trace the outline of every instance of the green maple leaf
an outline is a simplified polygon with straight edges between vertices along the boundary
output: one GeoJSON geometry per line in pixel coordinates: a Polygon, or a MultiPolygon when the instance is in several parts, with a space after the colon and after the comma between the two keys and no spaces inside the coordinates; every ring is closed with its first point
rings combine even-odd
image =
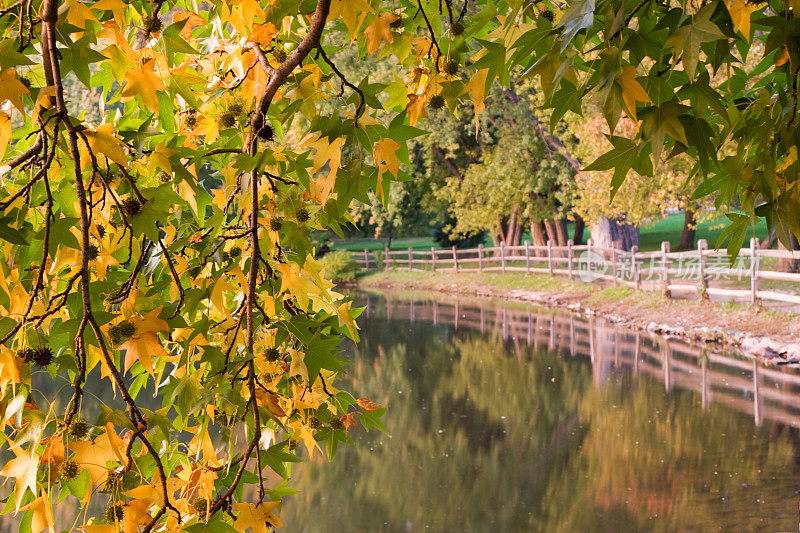
{"type": "Polygon", "coordinates": [[[610,201],[613,199],[628,173],[632,169],[641,175],[652,175],[653,169],[649,146],[641,146],[631,139],[611,135],[606,136],[615,148],[602,155],[583,170],[594,171],[614,170],[611,182],[611,190],[610,201]]]}
{"type": "Polygon", "coordinates": [[[720,28],[709,20],[717,5],[715,2],[702,8],[698,13],[694,15],[691,23],[681,27],[667,39],[666,45],[675,49],[676,53],[680,51],[685,70],[692,80],[696,72],[700,51],[700,46],[704,43],[726,38],[720,28]]]}

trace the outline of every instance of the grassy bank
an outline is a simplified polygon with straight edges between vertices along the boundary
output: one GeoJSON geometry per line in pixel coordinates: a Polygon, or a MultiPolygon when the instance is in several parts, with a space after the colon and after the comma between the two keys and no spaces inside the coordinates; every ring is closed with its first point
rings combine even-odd
{"type": "MultiPolygon", "coordinates": [[[[661,242],[669,240],[673,249],[678,246],[683,226],[684,218],[683,213],[677,213],[666,217],[640,229],[640,250],[647,251],[660,249],[661,242]]],[[[367,250],[385,250],[387,239],[373,239],[351,238],[346,241],[338,241],[332,246],[336,249],[345,249],[353,251],[367,250]]],[[[718,237],[723,230],[727,219],[723,219],[702,222],[697,226],[697,239],[706,239],[710,246],[714,246],[718,237]]],[[[404,238],[392,239],[391,250],[405,250],[409,248],[416,250],[428,250],[435,245],[431,237],[410,237],[404,238]]],[[[755,228],[755,236],[764,239],[767,234],[766,223],[762,220],[755,228]]],[[[492,246],[492,240],[488,237],[483,245],[492,246]]],[[[584,234],[584,238],[591,237],[588,227],[584,234]]],[[[522,240],[530,239],[530,234],[524,233],[522,240]]],[[[569,231],[572,236],[572,224],[569,224],[569,231]]],[[[748,238],[752,235],[748,232],[748,238]]]]}
{"type": "Polygon", "coordinates": [[[551,305],[563,307],[576,303],[601,315],[620,317],[633,326],[645,327],[652,322],[685,329],[704,327],[770,337],[788,342],[793,341],[800,332],[800,318],[796,314],[766,309],[748,304],[720,303],[698,300],[677,300],[669,299],[656,292],[639,291],[626,287],[604,286],[542,275],[528,275],[517,273],[453,273],[388,271],[367,274],[359,279],[358,286],[364,288],[424,291],[517,300],[542,300],[551,305]]]}

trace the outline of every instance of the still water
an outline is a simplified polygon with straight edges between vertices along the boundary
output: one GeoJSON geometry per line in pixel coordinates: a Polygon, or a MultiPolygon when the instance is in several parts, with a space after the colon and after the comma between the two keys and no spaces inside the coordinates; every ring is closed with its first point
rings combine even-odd
{"type": "Polygon", "coordinates": [[[359,320],[363,342],[347,349],[353,362],[343,386],[389,407],[385,420],[389,435],[350,430],[357,445],[341,447],[335,461],[296,466],[293,486],[302,492],[287,499],[281,514],[290,532],[452,531],[483,532],[564,531],[798,531],[800,472],[800,377],[794,370],[758,367],[745,358],[707,352],[681,343],[609,326],[603,322],[531,307],[450,300],[413,299],[396,295],[357,294],[355,299],[368,308],[359,320]]]}

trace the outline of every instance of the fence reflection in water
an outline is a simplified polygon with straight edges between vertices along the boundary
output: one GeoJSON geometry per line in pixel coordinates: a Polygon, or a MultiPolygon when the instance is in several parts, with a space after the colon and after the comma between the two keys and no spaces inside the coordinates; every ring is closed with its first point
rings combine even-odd
{"type": "Polygon", "coordinates": [[[402,299],[365,294],[360,300],[366,304],[365,316],[384,315],[389,318],[425,321],[502,335],[504,340],[513,344],[517,354],[521,359],[520,343],[525,342],[536,350],[559,352],[566,356],[591,358],[594,385],[602,386],[615,371],[648,374],[660,380],[668,392],[677,387],[699,393],[704,409],[714,402],[753,416],[756,426],[768,420],[800,428],[800,372],[793,368],[768,368],[735,352],[721,353],[712,349],[691,345],[680,340],[622,328],[599,318],[587,318],[573,314],[535,307],[516,309],[503,305],[468,303],[456,299],[451,301],[402,299]]]}

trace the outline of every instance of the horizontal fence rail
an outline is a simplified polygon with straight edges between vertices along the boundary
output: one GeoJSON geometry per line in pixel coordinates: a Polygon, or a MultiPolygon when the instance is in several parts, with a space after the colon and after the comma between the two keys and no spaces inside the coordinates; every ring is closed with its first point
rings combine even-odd
{"type": "Polygon", "coordinates": [[[671,252],[669,242],[663,242],[660,251],[640,252],[635,245],[631,251],[597,246],[589,239],[586,245],[576,245],[570,240],[566,246],[556,246],[550,240],[546,246],[535,246],[526,241],[523,245],[513,246],[479,247],[470,249],[388,250],[367,250],[351,252],[356,263],[366,270],[442,271],[447,272],[519,272],[558,275],[585,282],[606,281],[639,289],[660,291],[670,298],[695,294],[704,299],[714,297],[759,303],[764,300],[800,305],[800,296],[794,287],[800,288],[800,272],[777,270],[779,260],[794,267],[787,270],[800,270],[800,251],[760,249],[758,239],[750,240],[750,247],[741,249],[737,258],[731,263],[726,250],[709,249],[705,239],[699,240],[697,248],[689,251],[671,252]]]}
{"type": "Polygon", "coordinates": [[[575,357],[587,357],[591,360],[593,380],[600,387],[616,372],[628,370],[638,374],[647,374],[663,382],[666,391],[680,388],[698,392],[705,410],[714,402],[753,416],[756,425],[761,425],[765,419],[800,428],[800,372],[791,368],[763,368],[758,361],[717,353],[673,339],[616,327],[601,319],[587,318],[535,309],[524,310],[431,300],[419,301],[388,298],[383,301],[378,297],[368,294],[365,316],[379,316],[452,325],[457,329],[477,330],[484,334],[497,334],[510,343],[521,359],[520,344],[524,343],[536,350],[545,350],[575,357]]]}

